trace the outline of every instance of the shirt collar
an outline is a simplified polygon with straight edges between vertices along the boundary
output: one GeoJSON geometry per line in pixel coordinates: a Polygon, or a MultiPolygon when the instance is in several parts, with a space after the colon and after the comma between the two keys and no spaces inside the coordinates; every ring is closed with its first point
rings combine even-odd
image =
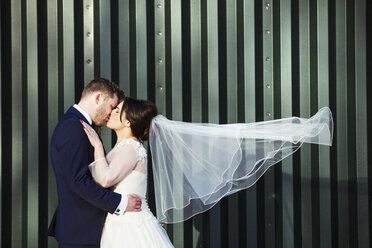
{"type": "Polygon", "coordinates": [[[81,108],[81,107],[76,104],[75,104],[72,106],[76,109],[86,118],[90,125],[92,125],[93,122],[91,118],[88,113],[81,108]]]}

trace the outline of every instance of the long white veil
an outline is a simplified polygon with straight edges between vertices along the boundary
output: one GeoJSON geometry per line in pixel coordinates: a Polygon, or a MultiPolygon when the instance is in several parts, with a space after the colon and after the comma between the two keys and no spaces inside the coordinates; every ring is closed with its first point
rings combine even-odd
{"type": "Polygon", "coordinates": [[[333,123],[332,114],[329,108],[324,107],[315,115],[309,119],[294,117],[276,120],[244,124],[228,124],[224,125],[180,122],[169,120],[160,115],[153,119],[150,130],[150,145],[153,167],[157,215],[158,221],[166,223],[173,223],[183,221],[214,206],[221,198],[251,186],[263,175],[268,168],[298,150],[303,143],[310,143],[331,146],[333,134],[333,123]]]}

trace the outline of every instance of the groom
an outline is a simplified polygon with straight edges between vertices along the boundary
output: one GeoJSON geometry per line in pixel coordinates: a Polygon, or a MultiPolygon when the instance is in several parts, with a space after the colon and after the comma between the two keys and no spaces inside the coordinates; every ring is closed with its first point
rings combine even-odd
{"type": "Polygon", "coordinates": [[[88,166],[94,159],[94,151],[80,123],[80,119],[92,125],[102,126],[108,121],[111,112],[118,104],[118,99],[124,95],[117,85],[105,78],[98,78],[91,81],[84,89],[79,103],[69,108],[57,125],[52,136],[50,148],[50,156],[56,179],[58,199],[58,205],[48,231],[48,236],[54,236],[61,248],[72,247],[76,248],[87,247],[99,247],[103,224],[107,212],[118,215],[131,211],[141,211],[141,199],[135,195],[121,195],[99,186],[92,178],[88,166]]]}

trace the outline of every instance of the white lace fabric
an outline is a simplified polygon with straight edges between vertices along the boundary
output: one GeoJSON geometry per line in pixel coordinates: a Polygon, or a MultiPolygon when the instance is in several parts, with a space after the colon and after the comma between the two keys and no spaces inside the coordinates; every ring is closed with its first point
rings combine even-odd
{"type": "Polygon", "coordinates": [[[93,162],[89,166],[89,168],[95,181],[103,187],[107,188],[115,185],[122,181],[127,175],[133,171],[137,171],[144,174],[147,174],[147,153],[145,149],[141,143],[131,138],[119,141],[111,151],[107,154],[106,159],[99,159],[93,162]]]}

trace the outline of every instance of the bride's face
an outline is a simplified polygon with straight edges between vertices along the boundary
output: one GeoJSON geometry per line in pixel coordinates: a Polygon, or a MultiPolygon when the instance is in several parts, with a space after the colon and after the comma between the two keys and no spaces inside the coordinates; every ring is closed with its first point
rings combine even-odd
{"type": "Polygon", "coordinates": [[[110,129],[117,130],[121,129],[127,126],[126,124],[129,124],[125,116],[125,112],[123,112],[122,118],[120,121],[120,116],[121,110],[123,106],[123,102],[121,102],[116,108],[112,110],[110,117],[107,123],[107,127],[110,129]]]}

